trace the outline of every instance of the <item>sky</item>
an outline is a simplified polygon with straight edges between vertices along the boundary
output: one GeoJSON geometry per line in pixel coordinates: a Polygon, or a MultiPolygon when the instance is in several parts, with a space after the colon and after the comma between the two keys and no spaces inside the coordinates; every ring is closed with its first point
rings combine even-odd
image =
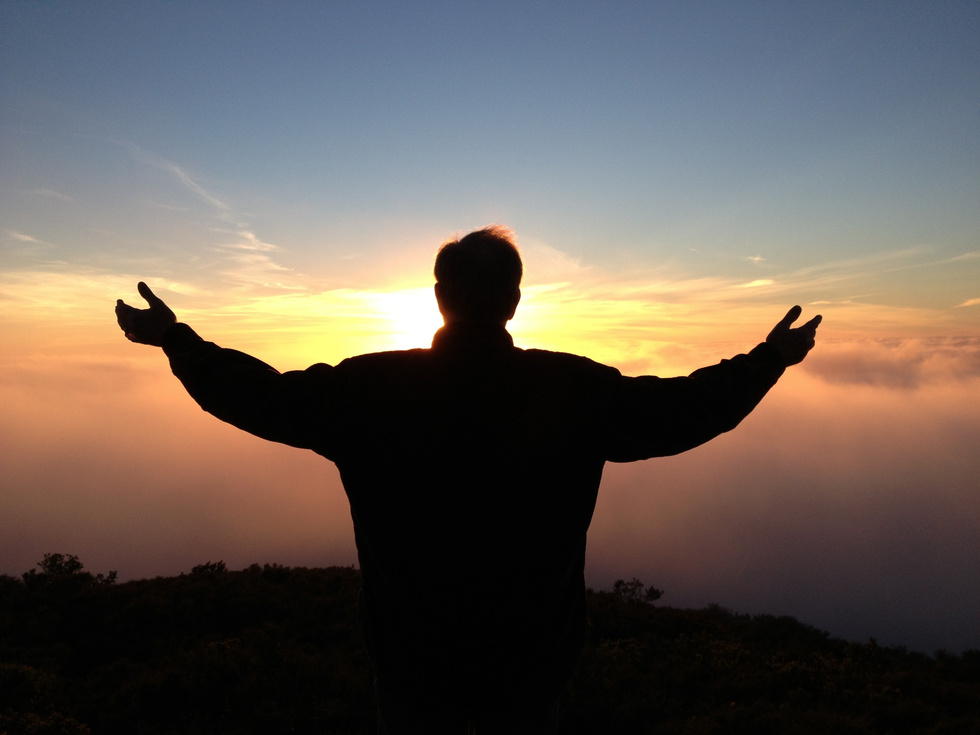
{"type": "Polygon", "coordinates": [[[980,649],[980,81],[980,5],[968,2],[663,2],[9,3],[0,3],[0,574],[20,575],[50,552],[76,554],[92,573],[117,570],[120,580],[178,574],[207,561],[318,566],[357,563],[346,500],[334,465],[310,453],[265,443],[206,416],[183,392],[159,350],[126,342],[111,313],[117,297],[137,305],[136,281],[144,280],[206,339],[250,352],[283,371],[372,351],[427,346],[440,321],[431,292],[434,252],[447,237],[498,222],[515,229],[526,266],[522,305],[510,326],[517,345],[581,353],[631,374],[679,375],[752,348],[793,303],[824,316],[815,348],[736,430],[682,456],[607,467],[589,540],[588,584],[599,589],[633,576],[665,590],[661,604],[692,608],[714,603],[741,613],[790,615],[836,636],[923,651],[980,649]]]}

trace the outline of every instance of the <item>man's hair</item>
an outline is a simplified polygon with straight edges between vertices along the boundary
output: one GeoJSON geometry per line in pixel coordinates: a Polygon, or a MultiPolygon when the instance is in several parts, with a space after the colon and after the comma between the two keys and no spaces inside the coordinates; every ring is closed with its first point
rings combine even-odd
{"type": "Polygon", "coordinates": [[[519,299],[519,289],[523,271],[522,263],[512,230],[500,225],[491,225],[460,238],[454,238],[443,243],[435,259],[434,274],[440,289],[442,305],[458,318],[475,321],[495,321],[509,318],[519,299]]]}

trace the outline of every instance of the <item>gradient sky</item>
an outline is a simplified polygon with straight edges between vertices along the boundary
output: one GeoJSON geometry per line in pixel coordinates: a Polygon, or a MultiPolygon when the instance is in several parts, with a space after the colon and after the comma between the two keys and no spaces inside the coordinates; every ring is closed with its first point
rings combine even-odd
{"type": "Polygon", "coordinates": [[[431,292],[431,259],[443,238],[497,221],[515,228],[526,263],[525,297],[511,328],[518,344],[583,353],[631,373],[681,374],[754,346],[793,302],[824,316],[816,348],[736,431],[684,456],[607,469],[590,541],[588,582],[600,588],[633,575],[666,590],[662,603],[792,615],[836,635],[923,650],[980,648],[980,76],[980,6],[976,3],[451,2],[402,3],[0,3],[0,573],[21,574],[48,552],[76,553],[91,572],[118,570],[122,579],[177,574],[206,561],[317,566],[355,563],[350,519],[335,468],[315,455],[264,443],[207,417],[183,393],[158,350],[125,342],[111,315],[116,297],[137,304],[135,282],[144,279],[206,338],[254,353],[283,370],[368,351],[426,345],[439,322],[431,292]]]}

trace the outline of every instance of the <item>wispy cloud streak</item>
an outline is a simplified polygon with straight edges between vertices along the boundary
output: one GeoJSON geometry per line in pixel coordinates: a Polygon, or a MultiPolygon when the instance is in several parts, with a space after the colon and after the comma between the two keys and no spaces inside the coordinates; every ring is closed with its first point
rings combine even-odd
{"type": "Polygon", "coordinates": [[[119,143],[128,150],[133,158],[142,163],[164,171],[171,175],[186,188],[210,206],[221,212],[227,212],[231,209],[227,204],[210,193],[179,166],[170,161],[139,146],[130,142],[119,143]]]}
{"type": "Polygon", "coordinates": [[[197,197],[200,201],[211,209],[211,214],[223,225],[208,228],[221,237],[221,241],[215,243],[212,248],[227,264],[215,269],[234,291],[265,290],[301,290],[307,287],[299,282],[303,278],[292,269],[279,263],[270,255],[279,250],[278,246],[264,241],[257,235],[251,225],[238,214],[230,204],[207,189],[179,165],[130,142],[121,143],[135,160],[164,172],[197,197]]]}
{"type": "Polygon", "coordinates": [[[69,203],[73,203],[74,199],[67,195],[61,193],[54,190],[40,188],[42,189],[31,189],[26,192],[30,195],[44,197],[50,199],[54,199],[69,203]]]}
{"type": "Polygon", "coordinates": [[[50,243],[40,240],[30,235],[21,232],[8,230],[6,233],[9,238],[19,242],[31,244],[36,244],[49,245],[50,243]]]}

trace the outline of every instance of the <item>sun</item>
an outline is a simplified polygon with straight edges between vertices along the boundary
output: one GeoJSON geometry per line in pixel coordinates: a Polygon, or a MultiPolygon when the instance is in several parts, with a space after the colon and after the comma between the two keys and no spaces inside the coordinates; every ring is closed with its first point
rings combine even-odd
{"type": "Polygon", "coordinates": [[[382,339],[387,342],[388,349],[407,349],[430,346],[433,335],[443,324],[442,318],[437,306],[432,287],[422,287],[372,294],[373,306],[386,324],[385,333],[382,339]]]}

